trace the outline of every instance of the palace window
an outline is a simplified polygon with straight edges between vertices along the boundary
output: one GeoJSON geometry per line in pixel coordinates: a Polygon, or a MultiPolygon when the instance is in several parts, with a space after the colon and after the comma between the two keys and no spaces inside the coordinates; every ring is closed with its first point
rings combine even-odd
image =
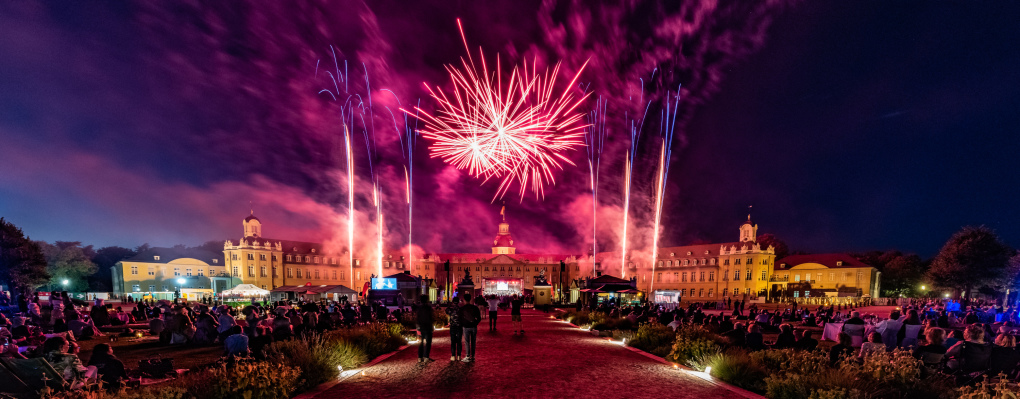
{"type": "Polygon", "coordinates": [[[287,256],[286,254],[286,261],[290,262],[291,261],[293,260],[292,255],[288,254],[287,256]]]}
{"type": "Polygon", "coordinates": [[[149,267],[148,270],[148,275],[150,276],[154,276],[155,274],[155,268],[153,267],[149,267]]]}
{"type": "Polygon", "coordinates": [[[154,285],[149,285],[149,292],[154,292],[156,288],[156,286],[154,285]]]}
{"type": "Polygon", "coordinates": [[[156,255],[155,257],[154,255],[154,260],[158,261],[160,260],[160,256],[156,255]]]}
{"type": "Polygon", "coordinates": [[[841,273],[841,280],[842,282],[846,282],[847,278],[847,275],[848,277],[849,273],[841,273]]]}
{"type": "Polygon", "coordinates": [[[306,255],[305,257],[304,255],[304,261],[305,263],[309,263],[310,261],[310,257],[306,255]]]}
{"type": "Polygon", "coordinates": [[[712,265],[716,265],[716,258],[712,258],[709,260],[709,264],[712,265]]]}
{"type": "Polygon", "coordinates": [[[679,273],[675,272],[673,275],[673,282],[679,282],[679,273]]]}
{"type": "Polygon", "coordinates": [[[204,276],[204,269],[199,268],[198,270],[197,268],[197,275],[200,276],[204,276]]]}
{"type": "Polygon", "coordinates": [[[187,270],[186,268],[186,276],[192,276],[192,269],[188,268],[187,270]]]}
{"type": "Polygon", "coordinates": [[[278,259],[277,255],[272,255],[271,258],[272,261],[274,262],[278,261],[278,259]]]}
{"type": "Polygon", "coordinates": [[[699,281],[704,282],[705,280],[705,274],[706,274],[703,270],[701,273],[700,271],[700,276],[699,281]]]}
{"type": "Polygon", "coordinates": [[[266,285],[262,285],[261,288],[265,290],[267,286],[266,285]]]}
{"type": "Polygon", "coordinates": [[[734,259],[734,265],[739,265],[741,264],[741,260],[738,258],[736,259],[734,259]]]}
{"type": "Polygon", "coordinates": [[[481,271],[481,267],[480,266],[476,266],[476,272],[480,272],[481,271]]]}
{"type": "Polygon", "coordinates": [[[332,271],[332,278],[333,280],[337,280],[337,271],[333,270],[335,271],[332,271]]]}
{"type": "Polygon", "coordinates": [[[705,259],[701,259],[701,265],[705,265],[707,264],[707,260],[705,259]]]}
{"type": "Polygon", "coordinates": [[[681,278],[682,276],[682,282],[687,282],[688,273],[687,272],[683,272],[681,278]]]}
{"type": "Polygon", "coordinates": [[[794,275],[794,281],[796,282],[800,282],[801,278],[799,277],[802,277],[798,274],[796,275],[794,275]]]}
{"type": "Polygon", "coordinates": [[[341,280],[345,279],[345,275],[343,271],[342,270],[339,272],[340,280],[341,280]]]}
{"type": "Polygon", "coordinates": [[[361,278],[361,272],[359,271],[357,271],[355,276],[357,280],[360,280],[361,278]]]}
{"type": "Polygon", "coordinates": [[[266,267],[262,266],[261,268],[260,266],[260,277],[266,277],[268,276],[266,267]]]}
{"type": "Polygon", "coordinates": [[[752,258],[747,258],[746,263],[747,265],[751,265],[752,263],[752,258]]]}
{"type": "Polygon", "coordinates": [[[738,296],[739,294],[739,288],[733,288],[733,292],[732,295],[734,296],[738,296]]]}
{"type": "Polygon", "coordinates": [[[726,266],[730,265],[730,263],[729,259],[726,259],[722,262],[724,262],[723,265],[726,266]]]}
{"type": "Polygon", "coordinates": [[[684,267],[689,265],[689,259],[685,259],[683,262],[684,267]]]}
{"type": "Polygon", "coordinates": [[[707,296],[711,298],[712,296],[713,298],[713,289],[711,288],[709,288],[707,294],[707,296]]]}
{"type": "Polygon", "coordinates": [[[254,254],[250,253],[247,254],[247,259],[250,260],[254,260],[254,254]]]}
{"type": "Polygon", "coordinates": [[[273,277],[279,277],[279,273],[278,268],[274,266],[273,268],[272,266],[272,271],[273,277]]]}
{"type": "Polygon", "coordinates": [[[823,274],[821,273],[817,273],[816,277],[817,276],[815,281],[818,282],[820,282],[822,279],[823,274]]]}
{"type": "Polygon", "coordinates": [[[313,257],[313,261],[315,264],[319,264],[319,257],[315,256],[317,257],[313,257]]]}
{"type": "Polygon", "coordinates": [[[174,276],[180,276],[180,272],[178,267],[177,269],[175,266],[174,271],[174,276]]]}
{"type": "Polygon", "coordinates": [[[249,277],[254,277],[255,275],[255,271],[254,266],[251,266],[251,264],[248,268],[248,273],[249,277]]]}
{"type": "Polygon", "coordinates": [[[656,282],[662,282],[662,274],[661,272],[657,274],[657,278],[656,282]]]}
{"type": "Polygon", "coordinates": [[[747,269],[745,275],[745,280],[746,280],[750,281],[752,278],[752,273],[751,269],[747,269]]]}
{"type": "Polygon", "coordinates": [[[863,277],[863,272],[858,272],[856,282],[859,283],[862,281],[863,277]]]}
{"type": "Polygon", "coordinates": [[[703,288],[698,290],[698,297],[703,297],[704,291],[704,289],[703,288]]]}
{"type": "Polygon", "coordinates": [[[355,259],[355,266],[360,266],[360,259],[355,259]]]}
{"type": "Polygon", "coordinates": [[[733,280],[737,282],[740,278],[740,271],[739,269],[735,269],[734,272],[733,280]]]}
{"type": "Polygon", "coordinates": [[[131,266],[131,275],[137,275],[138,273],[138,267],[136,266],[131,266]]]}
{"type": "Polygon", "coordinates": [[[317,269],[315,271],[315,279],[320,279],[320,271],[321,270],[317,269]]]}
{"type": "Polygon", "coordinates": [[[305,278],[307,279],[311,279],[311,271],[310,269],[306,269],[305,272],[305,278]]]}
{"type": "Polygon", "coordinates": [[[135,292],[139,292],[140,290],[140,286],[136,284],[137,285],[132,285],[132,291],[135,292]]]}
{"type": "Polygon", "coordinates": [[[292,278],[294,277],[293,268],[287,268],[287,276],[288,278],[292,278]]]}
{"type": "Polygon", "coordinates": [[[264,254],[260,254],[260,260],[262,261],[266,261],[267,259],[266,255],[264,254]]]}
{"type": "Polygon", "coordinates": [[[745,288],[745,290],[744,294],[746,295],[750,295],[750,288],[745,288]]]}
{"type": "MultiPolygon", "coordinates": [[[[764,281],[767,279],[767,270],[762,270],[761,273],[761,280],[764,281]]],[[[819,274],[819,279],[821,278],[821,274],[819,274]]]]}
{"type": "Polygon", "coordinates": [[[709,280],[707,281],[715,281],[714,279],[715,273],[713,272],[709,272],[709,280]]]}
{"type": "Polygon", "coordinates": [[[217,264],[218,263],[218,259],[214,259],[212,260],[214,264],[217,264]]]}

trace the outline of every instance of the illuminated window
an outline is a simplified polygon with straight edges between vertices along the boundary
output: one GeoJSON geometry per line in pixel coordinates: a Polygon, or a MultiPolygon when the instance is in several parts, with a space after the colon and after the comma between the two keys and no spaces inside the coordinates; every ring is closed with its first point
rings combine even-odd
{"type": "Polygon", "coordinates": [[[187,270],[186,268],[186,276],[192,276],[192,269],[188,268],[187,270]]]}
{"type": "Polygon", "coordinates": [[[260,266],[260,277],[266,277],[268,276],[266,267],[262,266],[261,268],[260,266]]]}
{"type": "Polygon", "coordinates": [[[304,255],[304,261],[305,263],[309,263],[310,261],[310,257],[306,255],[305,257],[304,255]]]}
{"type": "Polygon", "coordinates": [[[752,273],[751,269],[747,269],[745,275],[745,280],[746,280],[750,281],[752,278],[752,273]]]}
{"type": "Polygon", "coordinates": [[[704,289],[703,288],[698,290],[698,297],[703,297],[704,291],[704,289]]]}
{"type": "Polygon", "coordinates": [[[131,275],[137,275],[138,273],[138,267],[136,266],[131,266],[130,271],[131,269],[131,275]]]}
{"type": "Polygon", "coordinates": [[[800,282],[800,277],[802,277],[798,274],[796,275],[794,275],[794,281],[796,282],[800,282]]]}
{"type": "Polygon", "coordinates": [[[713,289],[709,288],[711,289],[708,289],[707,296],[711,298],[712,296],[713,298],[713,289]]]}
{"type": "MultiPolygon", "coordinates": [[[[767,279],[767,270],[762,270],[761,273],[761,278],[759,278],[763,281],[767,279]]],[[[819,279],[821,279],[821,274],[819,274],[819,279]]]]}
{"type": "Polygon", "coordinates": [[[287,256],[286,254],[286,261],[292,261],[292,255],[288,254],[287,256]]]}
{"type": "Polygon", "coordinates": [[[361,272],[359,271],[357,271],[355,277],[358,280],[362,279],[361,278],[361,272]]]}
{"type": "Polygon", "coordinates": [[[197,268],[197,275],[200,276],[204,276],[204,269],[199,268],[198,270],[197,268]]]}
{"type": "Polygon", "coordinates": [[[319,264],[319,257],[315,256],[317,257],[313,257],[313,261],[315,264],[319,264]]]}
{"type": "Polygon", "coordinates": [[[745,288],[745,295],[750,295],[750,288],[745,288]]]}
{"type": "Polygon", "coordinates": [[[711,258],[709,261],[709,264],[712,265],[716,265],[716,260],[715,258],[711,258]]]}
{"type": "Polygon", "coordinates": [[[738,296],[739,294],[739,288],[734,288],[733,291],[732,295],[734,296],[738,296]]]}

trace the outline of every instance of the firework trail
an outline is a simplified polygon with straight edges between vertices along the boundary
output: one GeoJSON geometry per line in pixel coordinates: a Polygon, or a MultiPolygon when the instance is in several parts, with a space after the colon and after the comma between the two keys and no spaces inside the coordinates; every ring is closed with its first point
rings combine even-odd
{"type": "MultiPolygon", "coordinates": [[[[386,107],[392,119],[394,129],[398,136],[405,163],[404,167],[405,177],[405,182],[406,202],[408,210],[408,265],[413,261],[412,243],[413,221],[413,154],[416,146],[418,134],[417,121],[411,129],[408,119],[408,112],[400,113],[403,117],[403,131],[398,126],[396,117],[390,109],[386,107]]],[[[399,97],[394,93],[387,89],[383,89],[393,95],[398,105],[398,109],[402,109],[401,103],[399,97]]],[[[417,112],[414,116],[416,121],[419,118],[417,112]]]]}
{"type": "MultiPolygon", "coordinates": [[[[625,113],[624,121],[628,121],[630,137],[630,147],[629,151],[626,155],[624,166],[624,199],[623,220],[621,254],[621,274],[622,278],[626,278],[627,256],[627,242],[631,180],[634,160],[637,154],[638,144],[643,127],[644,122],[651,104],[651,100],[646,104],[644,113],[639,123],[633,119],[629,119],[625,113]]],[[[644,102],[644,79],[639,79],[641,83],[640,102],[644,102]]],[[[653,80],[657,69],[652,71],[651,78],[653,80]]]]}
{"type": "Polygon", "coordinates": [[[458,24],[468,59],[461,57],[461,69],[446,65],[454,87],[450,93],[425,85],[431,96],[438,102],[438,109],[434,115],[415,107],[418,116],[426,123],[421,135],[432,141],[431,154],[460,169],[466,169],[469,175],[483,179],[483,184],[490,179],[502,179],[492,201],[502,197],[514,183],[519,183],[521,200],[529,187],[537,198],[544,197],[544,185],[555,184],[554,169],[562,169],[562,162],[574,165],[563,153],[581,145],[584,126],[577,125],[584,115],[575,111],[583,102],[587,93],[576,99],[571,92],[587,61],[558,96],[555,89],[560,63],[540,74],[535,59],[529,69],[528,63],[513,69],[505,86],[498,56],[495,70],[490,71],[483,52],[479,48],[480,66],[473,59],[459,18],[458,24]]]}
{"type": "Polygon", "coordinates": [[[649,291],[650,295],[654,295],[655,272],[657,264],[658,252],[659,231],[661,219],[665,188],[668,177],[670,156],[677,111],[680,99],[679,89],[674,99],[672,107],[669,102],[669,93],[667,92],[665,104],[667,108],[661,113],[660,122],[660,130],[662,133],[662,146],[656,190],[655,213],[653,236],[652,271],[652,277],[649,291]]]}
{"type": "Polygon", "coordinates": [[[598,252],[597,241],[597,218],[598,196],[598,187],[600,164],[600,159],[603,151],[604,143],[607,131],[606,126],[606,107],[607,103],[605,99],[599,97],[596,102],[593,110],[588,113],[588,124],[585,130],[584,138],[588,161],[593,213],[592,211],[593,231],[593,257],[597,256],[598,252]]]}

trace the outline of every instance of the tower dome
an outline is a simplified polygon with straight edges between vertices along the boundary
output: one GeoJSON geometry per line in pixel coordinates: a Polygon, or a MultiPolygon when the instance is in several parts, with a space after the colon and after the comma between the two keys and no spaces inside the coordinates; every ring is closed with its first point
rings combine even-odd
{"type": "Polygon", "coordinates": [[[514,241],[509,231],[509,224],[505,218],[505,205],[501,210],[502,221],[498,226],[498,232],[493,242],[492,251],[493,254],[515,254],[514,241]]]}

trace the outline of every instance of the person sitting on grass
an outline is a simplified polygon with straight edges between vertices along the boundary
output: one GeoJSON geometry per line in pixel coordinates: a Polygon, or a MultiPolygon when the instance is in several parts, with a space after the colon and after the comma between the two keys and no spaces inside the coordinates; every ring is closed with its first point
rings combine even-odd
{"type": "Polygon", "coordinates": [[[756,323],[751,323],[748,328],[748,332],[745,336],[745,344],[748,350],[752,351],[756,351],[760,350],[765,349],[763,338],[759,325],[756,323]]]}
{"type": "Polygon", "coordinates": [[[853,357],[854,349],[852,345],[852,340],[850,335],[844,332],[840,332],[837,336],[837,344],[830,348],[829,355],[830,364],[835,365],[843,359],[853,357]]]}
{"type": "Polygon", "coordinates": [[[97,372],[101,379],[105,383],[107,390],[112,392],[120,389],[123,385],[123,381],[128,379],[125,367],[123,362],[114,356],[113,347],[108,344],[103,343],[95,346],[91,357],[89,361],[89,366],[93,366],[97,368],[97,372]]]}
{"type": "Polygon", "coordinates": [[[230,333],[224,342],[225,350],[225,356],[229,358],[242,357],[246,357],[250,355],[249,339],[247,335],[243,334],[243,331],[241,327],[236,325],[231,328],[230,333]]]}
{"type": "Polygon", "coordinates": [[[793,326],[787,323],[784,323],[779,326],[780,332],[777,339],[772,347],[775,349],[781,349],[794,348],[796,345],[796,339],[793,333],[793,326]]]}
{"type": "Polygon", "coordinates": [[[63,377],[65,381],[73,381],[83,379],[95,379],[98,371],[94,366],[88,367],[84,366],[78,356],[71,351],[70,343],[64,337],[58,336],[47,339],[43,345],[43,358],[63,377]]]}
{"type": "Polygon", "coordinates": [[[809,330],[803,330],[803,336],[796,343],[794,347],[795,349],[800,350],[812,351],[816,349],[818,345],[818,340],[812,338],[813,331],[809,330]]]}
{"type": "Polygon", "coordinates": [[[868,342],[863,343],[860,350],[859,358],[863,359],[875,353],[883,353],[886,351],[886,347],[883,342],[881,334],[877,332],[872,332],[868,337],[868,342]]]}

